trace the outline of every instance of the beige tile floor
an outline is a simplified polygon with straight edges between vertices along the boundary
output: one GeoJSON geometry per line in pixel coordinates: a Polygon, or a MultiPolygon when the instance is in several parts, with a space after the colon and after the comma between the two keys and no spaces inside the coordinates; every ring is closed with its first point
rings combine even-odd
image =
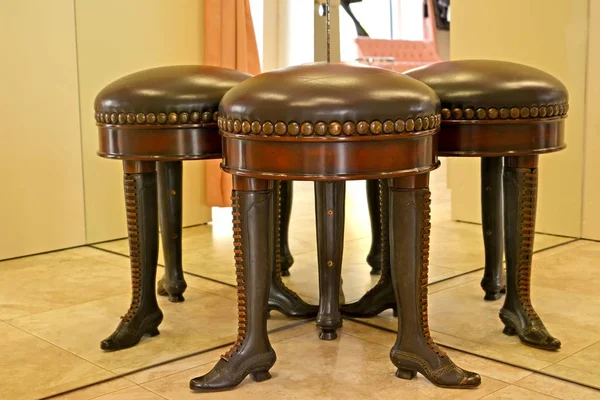
{"type": "Polygon", "coordinates": [[[348,321],[342,329],[339,340],[329,342],[318,340],[316,328],[310,323],[288,329],[272,335],[273,346],[278,356],[278,361],[271,371],[273,378],[260,384],[247,379],[233,391],[199,395],[188,390],[188,382],[192,378],[206,373],[218,359],[224,349],[219,349],[146,370],[111,381],[61,395],[55,399],[194,399],[200,397],[210,399],[370,399],[375,398],[442,399],[600,399],[599,391],[515,367],[449,349],[445,349],[454,360],[465,368],[479,371],[482,376],[482,386],[474,390],[450,390],[436,388],[419,375],[415,380],[406,381],[395,378],[393,365],[389,361],[389,349],[395,338],[393,334],[348,321]]]}
{"type": "MultiPolygon", "coordinates": [[[[431,322],[435,339],[455,350],[448,350],[457,362],[484,375],[484,384],[478,390],[458,391],[436,389],[421,376],[409,382],[396,379],[387,355],[395,335],[384,329],[395,329],[396,321],[389,312],[368,321],[369,326],[347,320],[338,341],[326,342],[318,340],[313,320],[306,323],[288,320],[275,312],[268,325],[279,360],[273,370],[274,379],[258,384],[248,381],[233,392],[202,396],[217,398],[356,399],[392,396],[411,399],[446,398],[485,399],[524,398],[600,399],[600,392],[588,387],[600,387],[600,308],[596,262],[600,255],[600,243],[537,235],[534,275],[534,302],[550,330],[563,340],[563,350],[554,354],[524,347],[516,339],[503,336],[497,314],[500,302],[484,302],[478,285],[482,267],[483,253],[479,226],[449,221],[449,195],[442,181],[434,181],[434,227],[432,235],[432,281],[439,281],[430,286],[431,322]]],[[[165,316],[160,336],[144,340],[133,349],[103,354],[98,343],[112,331],[129,304],[129,268],[125,240],[0,262],[0,356],[0,400],[34,399],[63,393],[59,399],[183,399],[194,396],[187,388],[187,380],[207,371],[225,349],[220,347],[232,342],[236,331],[235,289],[231,287],[233,273],[230,216],[225,208],[212,224],[185,229],[184,242],[186,271],[214,280],[187,274],[186,302],[177,304],[159,300],[165,316]]],[[[370,244],[364,182],[348,183],[346,245],[344,263],[344,289],[348,300],[356,299],[375,282],[364,260],[370,244]]],[[[287,283],[312,302],[317,302],[317,278],[312,189],[311,184],[297,183],[290,242],[296,261],[287,283]]]]}

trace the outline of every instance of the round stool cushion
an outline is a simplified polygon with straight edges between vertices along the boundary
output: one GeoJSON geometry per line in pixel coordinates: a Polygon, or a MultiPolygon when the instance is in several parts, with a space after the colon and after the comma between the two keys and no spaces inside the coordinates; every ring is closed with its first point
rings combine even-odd
{"type": "Polygon", "coordinates": [[[261,74],[247,80],[230,90],[222,99],[219,110],[219,127],[221,131],[238,134],[257,135],[272,137],[334,137],[415,133],[435,129],[440,125],[440,110],[439,99],[434,91],[417,80],[383,69],[355,64],[344,64],[316,63],[291,67],[261,74]]]}
{"type": "Polygon", "coordinates": [[[224,94],[238,83],[248,79],[251,75],[234,70],[211,66],[195,65],[181,65],[155,68],[141,71],[122,77],[105,87],[97,96],[95,102],[96,121],[100,124],[115,125],[153,125],[169,128],[174,125],[201,125],[216,122],[218,105],[224,94]]]}
{"type": "Polygon", "coordinates": [[[441,115],[443,120],[461,121],[478,120],[493,120],[528,119],[565,118],[568,110],[568,93],[566,88],[558,79],[547,73],[532,67],[510,62],[486,60],[458,60],[432,64],[405,72],[405,74],[419,80],[434,89],[440,98],[442,107],[441,115]]]}

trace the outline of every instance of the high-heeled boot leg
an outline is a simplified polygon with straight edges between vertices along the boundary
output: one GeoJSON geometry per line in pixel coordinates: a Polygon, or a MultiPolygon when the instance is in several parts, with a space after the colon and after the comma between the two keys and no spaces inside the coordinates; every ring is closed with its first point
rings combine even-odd
{"type": "Polygon", "coordinates": [[[317,232],[318,267],[319,271],[319,312],[317,316],[317,326],[321,328],[320,338],[324,340],[332,340],[337,338],[336,330],[342,326],[342,317],[340,311],[340,302],[341,272],[343,252],[345,205],[345,181],[339,182],[315,182],[315,206],[317,232]]]}
{"type": "Polygon", "coordinates": [[[381,185],[380,180],[367,180],[366,185],[367,201],[369,212],[372,238],[371,243],[371,247],[366,259],[367,263],[371,268],[370,275],[378,275],[382,273],[383,253],[382,255],[383,250],[381,217],[381,198],[380,194],[381,190],[381,185]]]}
{"type": "MultiPolygon", "coordinates": [[[[372,288],[356,302],[341,306],[341,311],[343,316],[366,318],[375,316],[388,309],[393,309],[395,317],[397,314],[396,300],[392,283],[390,268],[389,243],[389,191],[387,183],[381,179],[376,181],[368,181],[367,191],[372,191],[374,186],[370,182],[376,182],[376,201],[378,208],[378,212],[373,212],[373,208],[370,206],[371,223],[374,232],[379,234],[377,241],[380,245],[372,245],[371,250],[378,247],[381,276],[376,285],[372,288]],[[377,221],[372,220],[376,217],[380,219],[377,221]]],[[[373,193],[368,193],[368,198],[372,201],[373,193]]],[[[375,234],[372,243],[375,243],[375,234]]]]}
{"type": "Polygon", "coordinates": [[[280,255],[281,263],[281,276],[289,276],[290,274],[289,270],[294,263],[294,259],[289,248],[289,228],[293,198],[293,181],[279,181],[281,206],[280,209],[280,235],[281,257],[280,255]]]}
{"type": "Polygon", "coordinates": [[[428,307],[427,298],[430,221],[430,194],[428,188],[391,188],[390,232],[392,277],[399,310],[397,339],[390,353],[391,362],[398,368],[396,376],[405,379],[413,379],[418,371],[436,386],[448,388],[472,388],[480,385],[481,379],[479,375],[460,368],[438,347],[431,337],[428,322],[428,307]]]}
{"type": "Polygon", "coordinates": [[[138,343],[144,335],[154,336],[159,334],[158,328],[164,316],[158,306],[155,291],[155,285],[158,251],[158,227],[157,192],[155,162],[135,163],[124,162],[124,186],[129,240],[132,281],[132,301],[126,314],[121,317],[121,321],[113,334],[101,342],[101,349],[108,351],[120,350],[131,347],[138,343]]]}
{"type": "Polygon", "coordinates": [[[308,304],[297,294],[285,285],[281,277],[282,273],[281,268],[283,262],[282,249],[281,242],[282,244],[282,225],[281,221],[285,212],[283,206],[284,188],[283,181],[275,181],[275,213],[274,217],[275,225],[275,264],[272,270],[271,281],[268,306],[270,310],[276,310],[289,317],[302,318],[311,318],[316,316],[318,312],[318,306],[308,304]]]}
{"type": "Polygon", "coordinates": [[[229,351],[225,353],[209,373],[191,380],[189,385],[192,390],[207,392],[232,389],[250,374],[257,382],[271,378],[269,371],[276,361],[276,355],[270,344],[267,331],[267,306],[270,282],[269,278],[270,268],[274,261],[273,197],[272,189],[251,191],[239,191],[234,188],[232,197],[234,242],[238,296],[238,338],[229,351]]]}
{"type": "Polygon", "coordinates": [[[484,300],[498,300],[506,290],[503,274],[504,235],[503,222],[503,205],[502,174],[503,166],[501,157],[483,157],[481,160],[481,194],[482,216],[482,226],[485,254],[485,261],[484,274],[481,282],[481,286],[485,293],[484,300]]]}
{"type": "Polygon", "coordinates": [[[182,268],[182,161],[175,161],[171,162],[157,162],[158,182],[159,217],[165,265],[165,271],[163,277],[158,281],[157,294],[164,296],[169,296],[169,301],[174,302],[184,301],[183,294],[187,287],[182,268]]]}
{"type": "Polygon", "coordinates": [[[538,179],[537,160],[536,156],[528,157],[507,157],[505,161],[504,174],[504,193],[505,239],[507,266],[507,293],[504,305],[498,314],[505,326],[503,333],[510,335],[518,335],[522,342],[530,346],[546,350],[558,350],[562,343],[550,334],[534,309],[531,300],[531,274],[537,198],[537,183],[538,179]],[[520,167],[524,163],[528,168],[520,167]]]}

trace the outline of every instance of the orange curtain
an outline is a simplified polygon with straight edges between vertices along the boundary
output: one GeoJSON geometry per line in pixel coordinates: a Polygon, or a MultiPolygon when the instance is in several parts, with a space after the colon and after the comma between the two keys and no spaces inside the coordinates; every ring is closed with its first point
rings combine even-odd
{"type": "MultiPolygon", "coordinates": [[[[260,74],[260,65],[257,44],[251,14],[249,0],[204,0],[204,64],[229,68],[252,74],[260,74]]],[[[211,160],[206,162],[206,201],[209,206],[224,207],[232,205],[230,199],[232,187],[230,175],[223,172],[220,168],[220,160],[211,160]]]]}

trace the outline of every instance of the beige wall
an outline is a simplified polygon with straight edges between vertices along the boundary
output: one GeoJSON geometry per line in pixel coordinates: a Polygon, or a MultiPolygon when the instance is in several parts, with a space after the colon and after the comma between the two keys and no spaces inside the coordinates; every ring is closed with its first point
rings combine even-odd
{"type": "Polygon", "coordinates": [[[590,1],[590,7],[587,76],[585,116],[586,120],[585,131],[585,166],[583,200],[583,216],[582,237],[600,240],[600,179],[598,179],[600,172],[600,82],[600,1],[590,1]]]}
{"type": "MultiPolygon", "coordinates": [[[[550,6],[547,0],[505,0],[498,3],[478,0],[462,0],[453,3],[450,49],[452,59],[486,58],[519,62],[545,70],[562,80],[568,88],[570,108],[567,123],[567,151],[540,156],[540,181],[537,229],[542,232],[578,237],[581,233],[584,144],[584,128],[588,23],[588,0],[555,1],[550,6]]],[[[443,159],[448,165],[448,179],[452,192],[452,217],[458,220],[480,222],[479,185],[479,159],[443,159]]]]}
{"type": "MultiPolygon", "coordinates": [[[[203,2],[195,0],[76,0],[77,28],[77,44],[79,63],[79,77],[81,105],[84,182],[86,203],[87,241],[92,243],[126,236],[125,214],[123,205],[122,168],[119,161],[102,159],[97,156],[97,132],[93,115],[93,104],[96,94],[107,84],[123,75],[143,69],[165,65],[202,63],[203,33],[202,29],[203,11],[203,2]]],[[[204,205],[204,162],[185,162],[184,167],[184,225],[190,225],[210,221],[210,208],[204,205]]]]}
{"type": "MultiPolygon", "coordinates": [[[[121,162],[96,157],[97,136],[93,115],[93,101],[96,94],[104,85],[121,76],[144,68],[165,65],[201,62],[203,51],[203,0],[20,0],[0,2],[0,98],[0,177],[2,184],[0,200],[0,259],[47,251],[126,236],[122,188],[121,162]]],[[[206,222],[210,219],[210,210],[204,203],[204,178],[202,162],[187,162],[184,169],[184,225],[206,222]]]]}
{"type": "Polygon", "coordinates": [[[19,0],[0,2],[0,149],[0,251],[1,259],[83,244],[85,240],[84,211],[81,163],[81,147],[79,127],[76,46],[73,0],[19,0]]]}

